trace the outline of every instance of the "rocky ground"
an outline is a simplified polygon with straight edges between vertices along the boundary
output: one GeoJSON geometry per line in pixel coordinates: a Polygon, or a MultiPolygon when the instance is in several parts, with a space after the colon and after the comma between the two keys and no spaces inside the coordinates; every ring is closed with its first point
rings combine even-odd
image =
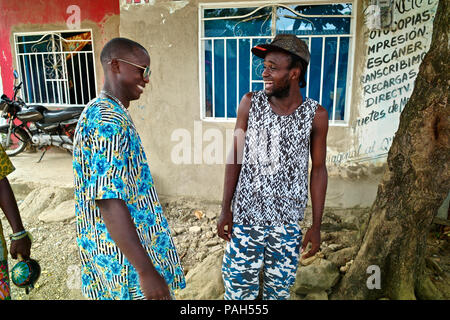
{"type": "MultiPolygon", "coordinates": [[[[13,298],[19,300],[65,300],[84,299],[80,290],[80,263],[75,238],[75,220],[73,214],[73,202],[70,188],[41,188],[17,193],[25,226],[33,235],[32,257],[38,261],[42,268],[42,274],[34,289],[27,296],[23,289],[12,286],[13,298]]],[[[170,225],[187,277],[187,287],[177,295],[177,299],[223,299],[223,287],[220,275],[220,268],[225,242],[216,236],[216,223],[220,210],[220,204],[181,199],[174,200],[161,197],[161,202],[170,225]]],[[[361,226],[367,222],[369,209],[352,209],[348,210],[327,208],[324,215],[322,227],[322,244],[320,254],[310,261],[302,262],[297,275],[297,281],[292,290],[292,299],[327,299],[333,287],[349,267],[356,253],[356,245],[361,233],[361,226]]],[[[427,272],[444,299],[450,299],[450,242],[442,233],[442,228],[433,227],[428,240],[427,272]]],[[[301,225],[303,229],[311,220],[311,211],[307,210],[305,218],[301,225]]],[[[5,234],[12,232],[3,215],[1,219],[5,234]]],[[[10,259],[10,268],[17,262],[10,259]]]]}

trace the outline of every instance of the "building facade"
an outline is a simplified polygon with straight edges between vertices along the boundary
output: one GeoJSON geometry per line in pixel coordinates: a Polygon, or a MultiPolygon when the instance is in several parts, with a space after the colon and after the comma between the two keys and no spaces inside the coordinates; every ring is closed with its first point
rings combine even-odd
{"type": "Polygon", "coordinates": [[[101,49],[106,41],[111,38],[119,35],[119,21],[120,7],[119,2],[107,0],[45,1],[21,0],[23,1],[1,1],[0,40],[1,56],[0,60],[1,76],[1,91],[11,97],[13,90],[14,77],[13,70],[17,70],[23,83],[21,97],[28,103],[45,105],[49,107],[59,107],[84,105],[89,99],[95,96],[103,81],[101,66],[98,62],[101,49]]]}
{"type": "MultiPolygon", "coordinates": [[[[132,103],[130,110],[147,151],[155,181],[161,194],[176,197],[193,197],[207,201],[220,201],[222,196],[225,164],[232,140],[237,107],[241,98],[247,91],[262,90],[262,60],[249,53],[252,46],[270,41],[278,33],[292,33],[307,42],[311,52],[311,61],[303,94],[319,101],[328,111],[330,124],[328,136],[327,165],[329,176],[326,206],[337,207],[370,206],[376,196],[377,187],[383,173],[389,148],[398,126],[400,114],[412,93],[419,66],[430,45],[437,0],[279,1],[233,1],[106,0],[98,1],[60,1],[58,14],[43,7],[47,21],[25,16],[20,23],[10,22],[7,29],[2,27],[4,47],[11,46],[11,54],[4,50],[1,66],[4,91],[11,90],[9,74],[13,68],[19,69],[23,82],[28,81],[28,103],[81,105],[101,89],[102,75],[98,58],[102,46],[108,39],[118,35],[138,41],[147,48],[151,56],[152,77],[140,100],[132,103]],[[89,61],[89,44],[65,50],[65,62],[58,63],[60,76],[50,76],[60,82],[60,89],[53,94],[42,93],[51,86],[34,85],[39,81],[32,68],[40,65],[29,44],[31,32],[59,30],[63,42],[79,44],[90,36],[94,68],[89,61]],[[68,6],[75,4],[80,8],[81,22],[78,29],[74,26],[68,6]],[[95,89],[86,87],[96,82],[95,89]]],[[[18,5],[8,4],[12,8],[18,12],[18,5]]]]}

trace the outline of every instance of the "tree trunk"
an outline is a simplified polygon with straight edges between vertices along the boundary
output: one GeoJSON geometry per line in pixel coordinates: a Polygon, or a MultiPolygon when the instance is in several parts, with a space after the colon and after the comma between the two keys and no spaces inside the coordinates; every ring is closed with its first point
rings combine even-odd
{"type": "Polygon", "coordinates": [[[352,265],[335,290],[332,299],[377,299],[383,297],[391,299],[431,298],[422,295],[422,289],[433,287],[432,283],[424,274],[426,241],[434,216],[450,189],[450,170],[449,166],[450,150],[450,131],[449,126],[450,112],[447,104],[450,80],[448,67],[449,57],[449,1],[440,0],[433,25],[433,33],[431,46],[420,67],[415,83],[414,90],[400,118],[400,124],[388,154],[386,171],[378,189],[377,197],[371,209],[371,215],[358,253],[352,265]],[[381,287],[369,289],[367,283],[372,274],[371,265],[379,266],[381,287]]]}

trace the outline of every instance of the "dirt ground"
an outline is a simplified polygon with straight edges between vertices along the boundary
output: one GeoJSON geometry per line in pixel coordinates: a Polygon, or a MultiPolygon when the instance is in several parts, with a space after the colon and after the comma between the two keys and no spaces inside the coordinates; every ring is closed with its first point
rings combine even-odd
{"type": "MultiPolygon", "coordinates": [[[[75,218],[65,222],[44,223],[35,218],[29,219],[23,219],[25,227],[29,230],[33,237],[31,257],[40,263],[42,271],[34,289],[27,295],[24,289],[11,285],[13,300],[84,300],[80,288],[80,261],[76,239],[75,218]]],[[[202,207],[203,218],[199,219],[198,205],[194,201],[184,200],[169,204],[161,198],[164,207],[164,211],[174,236],[174,241],[182,261],[185,273],[206,257],[209,251],[218,246],[224,246],[224,242],[214,235],[216,219],[206,217],[205,212],[217,212],[219,205],[210,204],[202,207]],[[202,230],[198,232],[189,231],[189,229],[196,226],[202,230]]],[[[5,235],[11,234],[11,230],[4,216],[0,219],[3,226],[5,235]]],[[[17,261],[10,258],[9,263],[10,270],[17,261]]],[[[9,249],[9,240],[6,241],[9,249]]]]}
{"type": "MultiPolygon", "coordinates": [[[[12,285],[12,298],[18,300],[73,300],[86,299],[81,295],[80,284],[80,262],[75,237],[75,218],[62,222],[42,222],[34,216],[23,220],[26,228],[32,233],[34,239],[31,256],[41,264],[42,272],[35,288],[27,296],[24,290],[12,285]]],[[[186,273],[205,258],[210,253],[226,244],[216,236],[216,218],[220,212],[220,204],[189,199],[170,199],[160,195],[160,200],[167,218],[180,256],[186,273]]],[[[42,153],[24,153],[11,159],[17,170],[8,177],[13,186],[19,205],[33,188],[45,185],[66,188],[72,186],[71,158],[67,153],[50,149],[41,162],[36,163],[42,153]]],[[[443,236],[443,227],[434,226],[430,232],[428,240],[427,266],[426,271],[430,278],[442,294],[445,299],[450,299],[450,244],[449,237],[443,236]]],[[[11,234],[11,230],[4,216],[0,216],[5,235],[11,234]]],[[[10,259],[9,264],[10,270],[17,261],[10,259]]]]}

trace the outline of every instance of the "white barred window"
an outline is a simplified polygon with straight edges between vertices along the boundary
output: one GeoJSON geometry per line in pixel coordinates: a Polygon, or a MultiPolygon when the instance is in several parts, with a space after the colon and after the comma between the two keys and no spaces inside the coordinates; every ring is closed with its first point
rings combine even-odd
{"type": "Polygon", "coordinates": [[[275,4],[263,4],[259,6],[247,7],[236,4],[200,4],[200,60],[201,116],[203,120],[222,121],[235,120],[240,99],[247,92],[263,89],[262,73],[264,60],[252,55],[251,48],[258,44],[271,42],[276,34],[283,33],[295,34],[308,44],[311,54],[311,59],[306,76],[307,86],[301,89],[303,95],[316,100],[328,110],[330,124],[346,125],[348,120],[353,59],[352,48],[354,21],[352,1],[324,4],[303,3],[275,4]]]}
{"type": "Polygon", "coordinates": [[[91,30],[67,31],[36,32],[30,33],[14,33],[16,53],[16,63],[20,78],[23,83],[21,97],[26,103],[57,107],[82,106],[86,105],[88,101],[95,97],[97,90],[96,85],[95,62],[91,30]]]}

